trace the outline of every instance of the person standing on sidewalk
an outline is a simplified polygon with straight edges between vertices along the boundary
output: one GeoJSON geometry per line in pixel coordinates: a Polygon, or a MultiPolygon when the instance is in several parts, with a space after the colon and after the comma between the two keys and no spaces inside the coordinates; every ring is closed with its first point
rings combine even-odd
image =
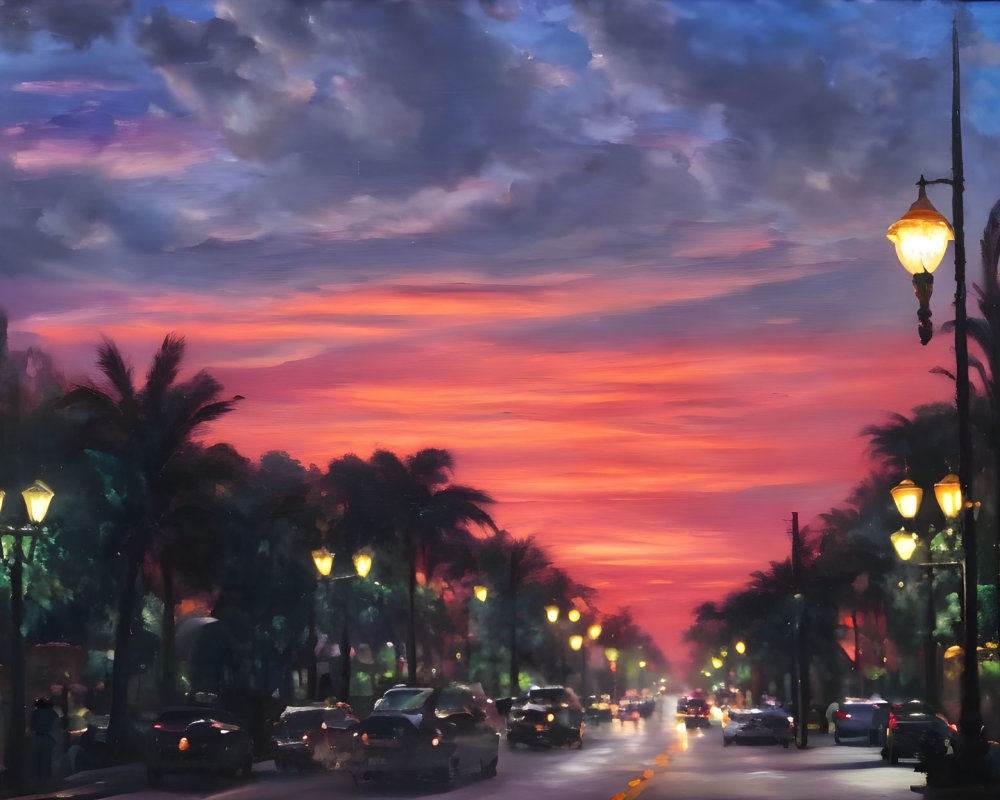
{"type": "Polygon", "coordinates": [[[60,717],[53,707],[50,701],[44,698],[37,698],[31,722],[34,734],[35,756],[35,776],[39,787],[44,786],[51,776],[53,755],[55,744],[55,729],[60,717]]]}

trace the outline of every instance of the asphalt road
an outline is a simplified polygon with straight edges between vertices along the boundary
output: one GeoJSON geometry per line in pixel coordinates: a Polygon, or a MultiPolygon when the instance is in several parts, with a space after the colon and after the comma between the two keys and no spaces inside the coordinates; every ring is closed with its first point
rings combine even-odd
{"type": "MultiPolygon", "coordinates": [[[[371,787],[356,788],[348,775],[341,773],[281,773],[269,762],[257,763],[253,780],[242,783],[199,776],[169,776],[160,787],[146,787],[139,767],[121,770],[115,779],[98,785],[98,794],[86,794],[95,787],[83,777],[72,787],[64,787],[58,797],[91,800],[98,796],[130,796],[138,800],[191,800],[225,795],[226,800],[328,800],[333,796],[378,800],[435,795],[455,800],[526,800],[530,798],[568,798],[576,800],[670,800],[812,800],[898,798],[916,797],[909,787],[924,785],[923,775],[913,772],[913,763],[890,766],[880,760],[877,747],[834,745],[831,736],[811,732],[809,749],[738,745],[723,748],[721,729],[717,722],[707,729],[687,732],[669,712],[635,723],[588,724],[583,749],[539,750],[501,746],[498,775],[491,779],[464,780],[445,793],[431,786],[371,787]]],[[[664,709],[673,709],[668,697],[664,709]]]]}

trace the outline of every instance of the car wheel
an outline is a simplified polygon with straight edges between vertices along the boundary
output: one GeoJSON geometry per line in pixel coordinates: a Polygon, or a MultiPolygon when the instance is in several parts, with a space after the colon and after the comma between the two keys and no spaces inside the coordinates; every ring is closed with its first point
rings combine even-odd
{"type": "Polygon", "coordinates": [[[509,737],[508,737],[506,741],[507,741],[507,746],[512,750],[516,749],[517,745],[517,742],[509,737]]]}
{"type": "Polygon", "coordinates": [[[482,776],[485,778],[491,778],[496,777],[497,773],[498,759],[494,758],[487,764],[482,767],[482,776]]]}
{"type": "Polygon", "coordinates": [[[723,739],[723,743],[724,747],[728,747],[732,743],[732,739],[729,738],[724,736],[723,739]]]}
{"type": "Polygon", "coordinates": [[[834,736],[834,740],[835,744],[840,744],[841,742],[839,735],[835,733],[834,736]]]}
{"type": "Polygon", "coordinates": [[[790,740],[786,740],[782,742],[783,747],[787,750],[790,746],[790,740]]]}
{"type": "Polygon", "coordinates": [[[898,765],[899,761],[899,756],[894,750],[890,750],[889,757],[889,763],[893,765],[898,765]]]}
{"type": "Polygon", "coordinates": [[[162,773],[147,767],[147,783],[152,786],[161,784],[164,777],[162,773]]]}

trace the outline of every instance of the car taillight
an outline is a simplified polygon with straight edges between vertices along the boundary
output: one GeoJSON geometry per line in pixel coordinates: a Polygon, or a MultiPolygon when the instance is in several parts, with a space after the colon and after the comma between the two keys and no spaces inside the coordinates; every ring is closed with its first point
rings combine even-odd
{"type": "Polygon", "coordinates": [[[549,713],[546,718],[548,722],[553,722],[555,718],[553,713],[549,713]]]}
{"type": "Polygon", "coordinates": [[[839,719],[850,719],[851,715],[847,713],[838,710],[836,713],[836,717],[839,719]]]}
{"type": "Polygon", "coordinates": [[[303,734],[301,738],[304,743],[308,744],[309,742],[309,735],[307,734],[303,734]]]}
{"type": "Polygon", "coordinates": [[[164,727],[159,723],[155,723],[152,727],[156,730],[160,730],[164,727]]]}
{"type": "Polygon", "coordinates": [[[369,743],[369,737],[367,733],[368,732],[364,732],[361,737],[363,744],[367,746],[369,743]]]}
{"type": "Polygon", "coordinates": [[[181,737],[178,743],[178,750],[185,751],[189,749],[190,745],[189,740],[185,737],[181,737]]]}
{"type": "Polygon", "coordinates": [[[890,712],[889,717],[889,721],[888,725],[889,729],[895,729],[898,723],[896,716],[893,712],[890,712]]]}

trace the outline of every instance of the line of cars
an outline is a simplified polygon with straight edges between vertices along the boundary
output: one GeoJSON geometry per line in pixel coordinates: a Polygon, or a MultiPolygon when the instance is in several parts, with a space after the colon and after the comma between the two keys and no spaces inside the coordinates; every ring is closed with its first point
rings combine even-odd
{"type": "Polygon", "coordinates": [[[883,759],[894,765],[901,759],[916,759],[946,752],[956,734],[957,728],[925,701],[913,700],[902,703],[892,703],[881,698],[847,698],[833,711],[834,739],[837,744],[853,741],[880,747],[880,754],[883,759]]]}
{"type": "MultiPolygon", "coordinates": [[[[327,769],[348,771],[358,784],[392,779],[423,780],[447,787],[461,776],[494,777],[497,771],[499,743],[504,735],[511,748],[521,744],[533,747],[582,747],[586,724],[584,707],[571,689],[562,686],[534,687],[523,697],[495,703],[477,686],[453,685],[439,688],[398,686],[387,691],[366,717],[359,719],[346,704],[286,708],[270,730],[270,754],[279,770],[327,769]]],[[[167,773],[200,772],[247,778],[253,767],[254,745],[251,734],[228,711],[208,706],[186,706],[164,709],[150,729],[144,742],[148,782],[157,785],[167,773]]]]}

